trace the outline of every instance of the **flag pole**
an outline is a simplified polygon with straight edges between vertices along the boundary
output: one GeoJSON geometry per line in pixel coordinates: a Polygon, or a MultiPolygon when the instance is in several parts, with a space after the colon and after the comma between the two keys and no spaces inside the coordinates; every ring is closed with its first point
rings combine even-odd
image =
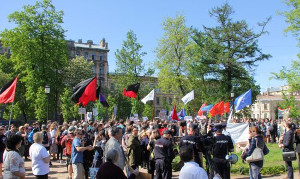
{"type": "Polygon", "coordinates": [[[9,125],[8,130],[10,130],[10,126],[12,117],[13,106],[14,102],[12,102],[12,104],[10,116],[9,125]]]}

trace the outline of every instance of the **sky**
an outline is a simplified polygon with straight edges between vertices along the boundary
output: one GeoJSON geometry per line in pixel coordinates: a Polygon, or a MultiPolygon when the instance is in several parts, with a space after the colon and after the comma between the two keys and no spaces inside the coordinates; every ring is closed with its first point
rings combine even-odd
{"type": "MultiPolygon", "coordinates": [[[[191,26],[200,29],[204,26],[212,27],[216,24],[216,20],[210,17],[208,12],[213,8],[220,6],[227,2],[232,6],[234,11],[233,20],[245,20],[248,24],[250,28],[257,32],[260,30],[256,24],[265,20],[269,17],[272,18],[266,27],[268,33],[259,38],[258,44],[264,53],[273,55],[269,60],[257,63],[254,78],[261,87],[261,91],[265,91],[271,87],[278,87],[287,83],[285,81],[271,80],[272,72],[278,72],[284,66],[290,67],[292,60],[296,60],[299,52],[296,39],[290,34],[285,35],[283,30],[289,25],[285,23],[285,18],[277,13],[289,9],[281,0],[230,0],[226,1],[222,0],[153,0],[149,1],[143,0],[111,0],[107,1],[99,0],[52,0],[56,10],[64,10],[64,22],[62,26],[66,31],[66,39],[71,39],[77,41],[81,39],[85,42],[92,39],[95,44],[99,43],[102,38],[105,38],[110,50],[108,54],[109,72],[114,72],[116,68],[115,50],[122,48],[123,41],[126,40],[126,34],[129,30],[133,30],[137,37],[137,41],[143,46],[142,50],[148,54],[143,58],[145,66],[153,63],[156,59],[154,51],[163,35],[162,24],[168,16],[174,18],[178,14],[185,16],[187,27],[191,26]]],[[[16,25],[8,22],[8,15],[15,11],[21,11],[23,6],[29,4],[34,4],[34,0],[10,0],[8,1],[0,0],[0,18],[0,31],[13,28],[16,25]]]]}

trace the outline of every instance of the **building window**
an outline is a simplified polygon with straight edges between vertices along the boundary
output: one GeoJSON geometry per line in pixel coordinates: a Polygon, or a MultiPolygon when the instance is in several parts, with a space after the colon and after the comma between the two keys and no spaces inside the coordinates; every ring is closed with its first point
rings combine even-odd
{"type": "Polygon", "coordinates": [[[94,52],[92,55],[92,60],[96,60],[96,54],[94,52]]]}
{"type": "Polygon", "coordinates": [[[255,114],[253,114],[253,118],[255,118],[255,114]]]}
{"type": "Polygon", "coordinates": [[[84,58],[87,59],[88,59],[89,56],[88,52],[85,52],[84,54],[84,58]]]}
{"type": "Polygon", "coordinates": [[[96,75],[96,69],[94,65],[93,67],[93,71],[96,75]]]}
{"type": "Polygon", "coordinates": [[[264,113],[264,118],[268,118],[268,113],[264,113]]]}
{"type": "Polygon", "coordinates": [[[160,103],[160,98],[158,97],[156,97],[156,105],[159,105],[160,103]]]}
{"type": "Polygon", "coordinates": [[[99,57],[101,62],[102,60],[103,62],[104,58],[103,53],[102,55],[101,53],[99,57]]]}
{"type": "Polygon", "coordinates": [[[100,75],[103,75],[104,73],[104,67],[102,66],[100,66],[100,75]]]}
{"type": "Polygon", "coordinates": [[[268,110],[268,104],[264,104],[264,110],[268,110]]]}
{"type": "Polygon", "coordinates": [[[257,119],[260,119],[260,115],[258,113],[257,115],[257,119]]]}
{"type": "Polygon", "coordinates": [[[80,54],[81,56],[80,51],[76,51],[76,56],[80,56],[80,54]]]}

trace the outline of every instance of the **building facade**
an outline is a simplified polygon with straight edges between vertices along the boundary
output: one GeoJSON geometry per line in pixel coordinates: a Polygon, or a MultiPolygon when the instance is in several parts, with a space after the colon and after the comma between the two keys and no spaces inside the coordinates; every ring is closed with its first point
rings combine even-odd
{"type": "MultiPolygon", "coordinates": [[[[268,88],[267,91],[257,96],[256,102],[252,104],[251,111],[251,117],[257,119],[266,119],[264,118],[275,119],[276,117],[275,112],[277,107],[284,101],[282,93],[286,93],[288,95],[292,95],[288,93],[289,86],[280,86],[282,87],[272,88],[268,88]]],[[[298,92],[294,92],[296,93],[291,94],[295,96],[296,101],[298,101],[298,106],[300,109],[300,93],[298,92]]]]}
{"type": "Polygon", "coordinates": [[[85,43],[84,44],[80,38],[77,43],[73,40],[66,40],[67,44],[68,51],[69,57],[70,59],[75,58],[77,57],[75,56],[83,56],[86,60],[91,61],[93,61],[94,65],[93,70],[98,80],[97,82],[99,86],[101,83],[101,87],[107,87],[108,81],[108,54],[109,50],[108,47],[108,43],[106,43],[104,37],[100,42],[99,44],[94,44],[92,40],[89,40],[85,43]]]}

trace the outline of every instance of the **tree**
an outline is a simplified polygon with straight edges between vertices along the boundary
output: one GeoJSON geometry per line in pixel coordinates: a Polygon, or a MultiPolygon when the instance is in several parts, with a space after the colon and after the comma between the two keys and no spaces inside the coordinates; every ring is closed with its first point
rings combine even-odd
{"type": "Polygon", "coordinates": [[[140,78],[137,77],[141,76],[144,71],[144,67],[142,57],[147,54],[145,53],[147,52],[141,52],[143,46],[141,45],[137,42],[137,38],[133,31],[131,29],[127,34],[127,40],[123,41],[122,47],[121,50],[117,49],[115,53],[116,59],[117,59],[116,66],[117,64],[116,74],[118,83],[122,87],[126,87],[131,84],[135,83],[140,82],[140,78]]]}
{"type": "MultiPolygon", "coordinates": [[[[219,100],[230,99],[230,94],[233,90],[236,94],[240,94],[251,88],[253,88],[254,93],[259,94],[259,87],[255,85],[255,82],[249,73],[254,70],[257,62],[270,58],[270,54],[264,54],[258,45],[258,40],[263,34],[267,33],[265,27],[270,19],[269,17],[265,22],[259,23],[258,24],[261,28],[258,33],[253,32],[244,20],[240,21],[234,21],[231,16],[234,12],[230,6],[226,3],[221,7],[214,8],[209,12],[211,17],[216,18],[218,25],[215,27],[210,27],[204,26],[203,32],[194,30],[194,36],[193,38],[197,45],[199,54],[198,55],[199,59],[197,59],[191,63],[195,68],[192,69],[196,71],[199,70],[200,75],[199,79],[210,81],[210,86],[209,93],[219,97],[219,100]]],[[[192,73],[197,74],[197,71],[192,73]]]]}
{"type": "Polygon", "coordinates": [[[87,79],[92,77],[95,75],[93,71],[93,67],[94,65],[92,61],[88,61],[81,56],[82,57],[77,57],[76,55],[76,58],[72,59],[65,68],[64,71],[64,79],[66,83],[67,86],[71,89],[77,85],[80,82],[87,79]]]}
{"type": "Polygon", "coordinates": [[[76,105],[71,99],[72,94],[70,90],[68,88],[64,88],[64,92],[62,93],[60,97],[61,101],[61,111],[64,121],[66,122],[72,118],[76,118],[78,115],[78,110],[75,110],[74,112],[74,105],[76,105]]]}
{"type": "Polygon", "coordinates": [[[160,89],[165,92],[176,92],[180,91],[183,96],[190,87],[189,86],[188,80],[186,80],[187,70],[186,68],[190,58],[189,53],[189,47],[192,43],[191,38],[191,30],[185,26],[185,19],[183,15],[178,15],[174,18],[167,18],[165,22],[163,22],[163,29],[165,32],[163,36],[159,41],[158,46],[155,51],[158,59],[155,63],[155,66],[160,70],[158,74],[159,84],[158,84],[160,89]]]}
{"type": "Polygon", "coordinates": [[[146,104],[143,111],[143,116],[147,117],[149,120],[152,119],[152,115],[153,111],[152,112],[153,108],[152,110],[152,105],[146,104]]]}
{"type": "Polygon", "coordinates": [[[44,88],[42,87],[41,86],[38,90],[35,101],[35,115],[39,122],[41,122],[46,121],[47,117],[47,96],[44,91],[44,88]]]}
{"type": "MultiPolygon", "coordinates": [[[[19,75],[19,81],[22,87],[21,96],[25,96],[24,100],[16,99],[16,101],[19,101],[19,106],[25,117],[28,113],[30,117],[34,112],[34,106],[39,104],[34,104],[35,99],[37,99],[38,89],[48,84],[51,88],[51,92],[49,95],[49,107],[53,110],[57,111],[58,94],[63,89],[62,70],[66,64],[68,57],[66,45],[64,38],[64,31],[61,25],[63,22],[63,11],[56,11],[50,0],[44,0],[41,2],[36,2],[35,5],[28,5],[23,7],[23,11],[17,11],[9,15],[8,20],[16,24],[16,27],[10,30],[6,29],[0,34],[3,46],[10,47],[12,52],[10,58],[1,58],[1,62],[13,64],[13,68],[11,72],[11,76],[19,75]]],[[[54,117],[56,118],[56,113],[54,117]]]]}

